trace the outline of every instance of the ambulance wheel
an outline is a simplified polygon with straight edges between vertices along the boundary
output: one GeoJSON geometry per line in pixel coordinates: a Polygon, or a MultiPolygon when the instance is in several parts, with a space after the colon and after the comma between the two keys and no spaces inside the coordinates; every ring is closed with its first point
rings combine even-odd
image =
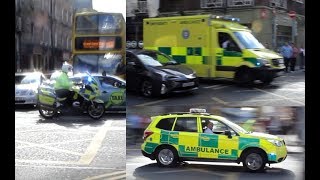
{"type": "Polygon", "coordinates": [[[272,76],[269,76],[265,77],[262,81],[264,85],[268,85],[272,82],[274,78],[272,76]]]}
{"type": "Polygon", "coordinates": [[[148,80],[146,80],[142,82],[141,87],[141,92],[143,96],[147,97],[151,97],[153,92],[153,90],[152,83],[148,80]]]}
{"type": "Polygon", "coordinates": [[[262,150],[256,149],[251,149],[247,151],[246,151],[244,155],[243,156],[242,162],[244,167],[246,168],[246,171],[253,172],[260,172],[264,171],[264,170],[266,163],[267,159],[266,155],[262,150]]]}
{"type": "Polygon", "coordinates": [[[172,147],[168,146],[164,146],[160,148],[156,151],[156,159],[158,166],[163,167],[173,167],[178,165],[178,156],[177,151],[172,147]]]}
{"type": "Polygon", "coordinates": [[[246,85],[244,86],[252,85],[254,80],[253,78],[253,74],[251,70],[250,69],[246,67],[241,67],[243,68],[240,68],[236,71],[235,76],[235,80],[237,84],[241,86],[246,85]]]}

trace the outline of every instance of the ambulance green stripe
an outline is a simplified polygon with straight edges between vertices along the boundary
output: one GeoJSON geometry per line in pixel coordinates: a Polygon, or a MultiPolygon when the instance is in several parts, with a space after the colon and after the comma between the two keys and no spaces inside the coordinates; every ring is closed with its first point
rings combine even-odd
{"type": "Polygon", "coordinates": [[[239,148],[237,149],[241,150],[245,149],[247,147],[257,147],[261,146],[259,144],[260,140],[255,138],[246,138],[240,137],[239,140],[239,148]]]}
{"type": "Polygon", "coordinates": [[[169,135],[170,131],[161,130],[160,143],[164,144],[168,144],[169,142],[169,135]]]}
{"type": "Polygon", "coordinates": [[[156,143],[147,142],[145,146],[144,151],[150,154],[154,152],[155,148],[159,145],[156,143]]]}
{"type": "Polygon", "coordinates": [[[179,156],[186,157],[198,157],[198,153],[196,152],[186,152],[185,149],[185,145],[179,145],[179,156]]]}
{"type": "Polygon", "coordinates": [[[186,56],[182,56],[174,55],[171,57],[178,62],[181,63],[186,63],[186,56]]]}
{"type": "Polygon", "coordinates": [[[169,139],[169,144],[171,144],[178,145],[179,141],[179,132],[170,132],[169,139]],[[170,135],[175,135],[176,138],[175,138],[172,136],[170,135]]]}
{"type": "Polygon", "coordinates": [[[201,143],[197,146],[202,147],[207,147],[218,148],[218,135],[212,134],[201,134],[200,133],[199,138],[198,142],[201,143]],[[207,140],[203,140],[206,139],[209,138],[211,138],[207,140]]]}
{"type": "Polygon", "coordinates": [[[256,58],[243,58],[245,62],[246,61],[247,61],[251,63],[256,66],[258,61],[257,60],[256,58]]]}
{"type": "Polygon", "coordinates": [[[160,49],[158,50],[168,55],[171,55],[171,47],[161,47],[157,48],[160,49]]]}

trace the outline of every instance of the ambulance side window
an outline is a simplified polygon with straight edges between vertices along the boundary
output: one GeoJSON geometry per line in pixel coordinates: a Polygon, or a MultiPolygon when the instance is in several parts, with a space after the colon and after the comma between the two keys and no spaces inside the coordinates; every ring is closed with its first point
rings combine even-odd
{"type": "Polygon", "coordinates": [[[231,36],[230,35],[230,34],[223,32],[219,32],[218,35],[218,39],[220,47],[223,48],[228,51],[236,51],[241,52],[240,48],[238,46],[231,36]]]}
{"type": "Polygon", "coordinates": [[[197,118],[195,117],[178,117],[175,124],[174,131],[192,132],[198,132],[197,125],[197,118]]]}
{"type": "Polygon", "coordinates": [[[161,120],[160,120],[156,126],[157,128],[165,130],[171,131],[175,118],[166,118],[161,120]]]}
{"type": "Polygon", "coordinates": [[[230,128],[226,125],[222,123],[217,120],[210,118],[201,118],[201,122],[203,131],[204,133],[204,131],[207,127],[205,126],[207,125],[209,121],[213,123],[213,127],[212,131],[216,134],[225,134],[223,133],[227,130],[231,131],[232,136],[237,134],[230,128]]]}

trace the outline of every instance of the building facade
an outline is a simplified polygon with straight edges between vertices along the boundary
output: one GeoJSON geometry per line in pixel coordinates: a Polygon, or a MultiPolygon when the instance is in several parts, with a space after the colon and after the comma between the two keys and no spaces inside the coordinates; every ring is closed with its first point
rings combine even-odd
{"type": "Polygon", "coordinates": [[[37,70],[45,72],[61,68],[64,59],[67,59],[71,54],[71,29],[74,10],[73,5],[73,0],[16,0],[16,27],[15,36],[16,54],[15,58],[16,62],[16,72],[21,72],[37,70]]]}
{"type": "Polygon", "coordinates": [[[304,0],[202,0],[198,1],[190,0],[155,0],[151,1],[145,0],[132,0],[127,2],[127,21],[127,42],[133,46],[131,42],[143,41],[142,32],[142,19],[148,17],[158,17],[184,15],[210,14],[221,15],[231,15],[240,19],[240,23],[249,27],[260,42],[266,45],[271,49],[277,50],[284,42],[293,42],[297,44],[297,46],[304,46],[305,40],[305,11],[304,0]]]}

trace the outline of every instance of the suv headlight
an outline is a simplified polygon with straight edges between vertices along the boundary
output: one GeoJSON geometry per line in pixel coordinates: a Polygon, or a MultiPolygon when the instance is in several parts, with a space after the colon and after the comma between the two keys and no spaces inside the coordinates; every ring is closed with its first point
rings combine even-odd
{"type": "Polygon", "coordinates": [[[279,147],[283,146],[282,145],[281,141],[277,140],[275,140],[269,139],[268,141],[273,144],[279,147]]]}
{"type": "Polygon", "coordinates": [[[270,66],[271,65],[269,60],[261,58],[257,58],[257,66],[264,66],[262,65],[270,66]]]}

